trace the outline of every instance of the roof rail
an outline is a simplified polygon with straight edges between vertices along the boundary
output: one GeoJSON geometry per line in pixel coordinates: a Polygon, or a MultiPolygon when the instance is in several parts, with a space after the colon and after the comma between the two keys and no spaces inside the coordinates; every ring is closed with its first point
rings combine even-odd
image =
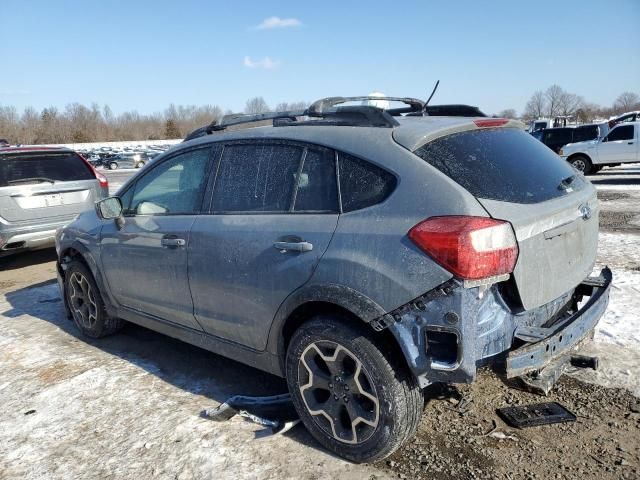
{"type": "Polygon", "coordinates": [[[259,122],[267,120],[273,120],[273,126],[296,125],[333,125],[383,127],[392,128],[400,124],[393,117],[405,114],[409,116],[420,116],[424,115],[437,116],[487,117],[476,107],[465,105],[425,105],[425,102],[415,98],[404,97],[356,96],[354,97],[329,97],[318,100],[313,103],[305,110],[295,110],[254,114],[246,114],[238,113],[225,115],[219,123],[215,121],[208,125],[195,130],[188,135],[184,141],[208,135],[216,131],[220,131],[232,126],[259,122]],[[389,108],[385,109],[371,105],[342,106],[343,103],[381,101],[405,103],[406,107],[389,108]],[[306,121],[298,122],[299,117],[307,117],[306,121]]]}

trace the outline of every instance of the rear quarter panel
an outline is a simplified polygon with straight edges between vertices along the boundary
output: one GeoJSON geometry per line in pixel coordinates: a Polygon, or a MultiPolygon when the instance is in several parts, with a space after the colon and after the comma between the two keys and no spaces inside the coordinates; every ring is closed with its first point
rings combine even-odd
{"type": "Polygon", "coordinates": [[[361,293],[379,305],[387,312],[401,306],[450,279],[452,275],[436,263],[409,240],[406,234],[413,226],[429,217],[447,215],[468,215],[487,216],[486,212],[473,196],[453,181],[401,146],[393,142],[388,142],[373,148],[362,147],[359,152],[348,152],[382,167],[397,176],[396,190],[383,203],[360,210],[340,215],[337,228],[329,247],[310,282],[318,284],[335,283],[349,287],[361,293]]]}

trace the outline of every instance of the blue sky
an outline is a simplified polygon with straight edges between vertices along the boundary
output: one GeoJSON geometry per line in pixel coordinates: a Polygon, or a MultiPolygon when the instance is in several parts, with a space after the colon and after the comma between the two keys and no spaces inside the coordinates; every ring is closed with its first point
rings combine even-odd
{"type": "Polygon", "coordinates": [[[640,92],[640,0],[592,1],[458,1],[310,2],[224,1],[48,1],[2,0],[0,11],[0,105],[44,107],[50,105],[61,107],[71,102],[108,104],[116,113],[135,109],[144,114],[162,110],[170,104],[217,104],[226,109],[242,110],[247,98],[260,95],[272,106],[281,101],[313,100],[324,96],[365,94],[377,90],[386,94],[425,98],[438,78],[442,82],[433,103],[470,103],[491,114],[508,107],[521,111],[532,92],[555,83],[596,103],[608,105],[623,91],[640,92]]]}

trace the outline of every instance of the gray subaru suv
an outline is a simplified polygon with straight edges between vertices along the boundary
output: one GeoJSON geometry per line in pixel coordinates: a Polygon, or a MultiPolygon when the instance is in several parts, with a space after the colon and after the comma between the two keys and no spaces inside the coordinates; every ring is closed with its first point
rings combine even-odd
{"type": "Polygon", "coordinates": [[[317,101],[304,111],[232,116],[193,132],[185,142],[165,153],[119,190],[57,233],[59,282],[69,315],[83,334],[95,338],[115,332],[127,320],[286,378],[295,407],[308,431],[327,449],[354,462],[374,461],[391,454],[415,433],[424,406],[423,389],[434,382],[457,383],[474,382],[479,367],[491,367],[509,379],[518,378],[532,387],[552,384],[580,342],[589,337],[607,305],[612,276],[608,268],[592,277],[598,238],[598,205],[594,186],[514,121],[483,117],[479,110],[458,105],[432,107],[411,98],[388,98],[402,106],[385,109],[367,105],[368,97],[336,97],[317,101]],[[273,125],[233,130],[227,127],[267,120],[273,125]]]}
{"type": "Polygon", "coordinates": [[[57,228],[73,220],[76,215],[88,209],[93,209],[94,202],[108,196],[108,186],[107,179],[96,171],[79,155],[74,151],[62,148],[32,147],[8,147],[0,149],[0,256],[27,249],[35,249],[53,246],[57,228]]]}

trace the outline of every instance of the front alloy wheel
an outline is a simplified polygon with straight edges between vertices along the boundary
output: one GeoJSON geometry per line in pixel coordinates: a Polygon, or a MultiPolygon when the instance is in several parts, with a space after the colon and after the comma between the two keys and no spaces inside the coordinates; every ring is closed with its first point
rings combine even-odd
{"type": "Polygon", "coordinates": [[[93,329],[97,320],[97,315],[98,309],[93,291],[88,281],[82,273],[78,272],[74,272],[71,276],[69,282],[70,293],[69,294],[69,305],[73,315],[77,322],[87,329],[93,329]]]}
{"type": "Polygon", "coordinates": [[[85,264],[78,260],[72,260],[67,266],[65,273],[65,283],[64,287],[65,303],[77,327],[84,335],[94,338],[99,338],[117,331],[122,327],[123,321],[108,315],[100,292],[92,274],[85,264]]]}
{"type": "Polygon", "coordinates": [[[369,375],[365,371],[361,361],[345,347],[334,342],[323,341],[310,344],[304,351],[299,361],[298,374],[298,381],[300,385],[300,393],[309,412],[322,430],[339,442],[355,444],[363,442],[370,438],[378,425],[380,405],[369,375]]]}

